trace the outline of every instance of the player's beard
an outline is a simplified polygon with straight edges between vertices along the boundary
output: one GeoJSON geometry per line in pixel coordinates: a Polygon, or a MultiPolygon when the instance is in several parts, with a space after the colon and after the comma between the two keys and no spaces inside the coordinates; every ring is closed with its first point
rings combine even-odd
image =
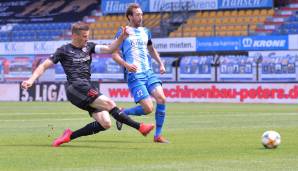
{"type": "Polygon", "coordinates": [[[136,28],[141,27],[142,23],[142,20],[138,20],[140,21],[136,21],[135,20],[134,25],[136,28]]]}

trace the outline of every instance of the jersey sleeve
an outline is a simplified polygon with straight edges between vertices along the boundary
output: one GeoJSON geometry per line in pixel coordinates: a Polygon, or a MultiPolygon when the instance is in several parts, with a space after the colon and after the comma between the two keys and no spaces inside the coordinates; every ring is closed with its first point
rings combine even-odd
{"type": "Polygon", "coordinates": [[[150,30],[148,29],[147,28],[148,41],[147,45],[150,45],[148,46],[152,45],[152,41],[151,38],[152,40],[152,35],[150,30]]]}
{"type": "MultiPolygon", "coordinates": [[[[121,27],[120,27],[117,32],[114,38],[114,39],[118,39],[122,32],[122,31],[121,27]]],[[[119,47],[119,49],[121,49],[122,51],[123,46],[123,42],[122,42],[119,47]]]]}
{"type": "Polygon", "coordinates": [[[91,53],[95,53],[95,47],[97,44],[93,42],[89,42],[88,45],[89,47],[90,45],[90,51],[91,53]]]}
{"type": "Polygon", "coordinates": [[[122,31],[122,30],[123,29],[119,28],[114,38],[116,39],[121,35],[122,31]]]}
{"type": "Polygon", "coordinates": [[[150,30],[148,29],[147,28],[148,40],[151,40],[152,38],[152,34],[150,30]]]}
{"type": "Polygon", "coordinates": [[[64,48],[61,47],[57,49],[55,53],[50,56],[49,59],[55,64],[56,64],[61,60],[62,56],[62,49],[64,48]]]}

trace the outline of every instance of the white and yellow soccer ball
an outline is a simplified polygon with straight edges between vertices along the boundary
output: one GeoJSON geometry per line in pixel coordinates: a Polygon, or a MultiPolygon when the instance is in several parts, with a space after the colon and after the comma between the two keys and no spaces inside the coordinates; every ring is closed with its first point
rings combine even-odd
{"type": "Polygon", "coordinates": [[[281,137],[279,133],[275,131],[271,130],[269,131],[265,131],[262,136],[262,143],[265,148],[272,149],[276,148],[280,145],[281,141],[281,137]]]}

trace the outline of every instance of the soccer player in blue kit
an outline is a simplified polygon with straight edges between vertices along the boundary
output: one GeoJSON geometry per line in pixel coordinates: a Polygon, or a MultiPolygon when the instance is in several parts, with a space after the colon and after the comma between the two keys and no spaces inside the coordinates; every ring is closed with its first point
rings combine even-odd
{"type": "MultiPolygon", "coordinates": [[[[112,54],[114,60],[119,64],[126,68],[128,85],[130,91],[134,98],[135,102],[141,104],[134,107],[126,109],[123,109],[123,113],[127,115],[135,115],[137,116],[149,114],[153,111],[153,102],[150,95],[155,99],[156,103],[156,110],[155,115],[156,125],[156,129],[154,137],[154,142],[161,143],[168,143],[169,141],[164,138],[161,133],[165,117],[166,109],[166,104],[165,106],[166,98],[162,86],[161,80],[157,78],[153,71],[151,67],[151,56],[156,60],[160,67],[160,73],[163,74],[165,73],[165,68],[156,49],[153,46],[151,39],[151,32],[146,28],[141,26],[143,13],[141,9],[138,4],[133,3],[128,6],[126,13],[126,16],[129,22],[129,26],[125,26],[130,36],[123,41],[118,50],[112,54]]],[[[122,122],[116,122],[118,130],[121,130],[122,126],[122,122]]],[[[121,30],[120,28],[116,35],[117,40],[121,34],[121,30]]]]}

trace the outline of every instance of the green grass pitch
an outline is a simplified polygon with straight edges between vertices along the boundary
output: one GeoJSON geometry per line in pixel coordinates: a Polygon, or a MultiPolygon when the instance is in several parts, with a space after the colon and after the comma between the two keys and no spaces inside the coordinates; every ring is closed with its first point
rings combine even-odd
{"type": "MultiPolygon", "coordinates": [[[[51,147],[52,140],[61,134],[64,129],[68,127],[74,130],[79,128],[92,121],[86,112],[78,109],[67,102],[54,103],[46,102],[29,102],[25,103],[15,102],[0,102],[0,171],[22,170],[26,171],[30,170],[43,171],[52,170],[81,171],[85,170],[122,171],[183,171],[216,170],[224,171],[237,170],[259,170],[263,171],[298,170],[298,105],[254,104],[223,104],[169,103],[167,109],[167,115],[164,127],[164,135],[170,140],[171,144],[153,144],[153,132],[145,138],[134,129],[124,126],[122,132],[116,131],[114,119],[112,119],[113,125],[111,129],[92,136],[84,137],[75,140],[58,148],[51,147]],[[280,132],[282,140],[281,145],[276,149],[272,150],[264,149],[261,144],[261,136],[264,131],[273,129],[280,132]]],[[[154,123],[154,114],[141,117],[134,117],[135,120],[154,123]]],[[[135,105],[132,103],[119,103],[119,106],[127,107],[135,105]]]]}

